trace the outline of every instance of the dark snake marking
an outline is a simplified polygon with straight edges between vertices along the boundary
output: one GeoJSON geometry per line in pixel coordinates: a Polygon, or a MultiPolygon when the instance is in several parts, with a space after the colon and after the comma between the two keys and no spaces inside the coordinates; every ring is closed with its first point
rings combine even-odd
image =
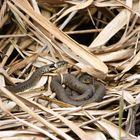
{"type": "MultiPolygon", "coordinates": [[[[88,104],[88,103],[101,101],[103,97],[104,96],[106,91],[105,87],[102,83],[95,81],[94,80],[94,85],[95,89],[93,90],[87,85],[83,83],[82,83],[72,75],[70,74],[64,74],[63,76],[63,80],[62,82],[61,76],[57,76],[53,77],[52,81],[51,82],[51,86],[52,92],[53,90],[56,94],[57,98],[58,99],[66,103],[67,103],[77,106],[88,104]],[[64,84],[73,90],[76,90],[74,91],[82,93],[84,94],[78,96],[86,96],[84,97],[88,96],[89,97],[84,100],[76,100],[75,99],[70,97],[70,96],[71,95],[66,93],[64,87],[63,89],[62,84],[64,84]]],[[[78,99],[78,97],[76,98],[78,99]]]]}
{"type": "Polygon", "coordinates": [[[7,89],[12,92],[15,93],[21,92],[26,90],[36,85],[41,78],[44,73],[51,72],[56,70],[61,67],[62,67],[68,63],[65,61],[59,61],[53,64],[43,66],[37,69],[31,76],[27,81],[17,84],[13,86],[6,86],[7,89]]]}

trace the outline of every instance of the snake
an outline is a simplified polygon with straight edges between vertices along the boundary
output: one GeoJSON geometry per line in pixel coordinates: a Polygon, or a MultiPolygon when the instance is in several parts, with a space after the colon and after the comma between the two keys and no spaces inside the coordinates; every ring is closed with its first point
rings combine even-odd
{"type": "MultiPolygon", "coordinates": [[[[102,83],[95,81],[94,82],[90,75],[79,76],[77,79],[74,75],[70,74],[63,74],[63,83],[60,75],[58,76],[54,76],[52,79],[50,86],[53,92],[55,92],[58,99],[66,103],[73,105],[78,106],[90,103],[96,101],[101,101],[105,93],[105,87],[102,83]],[[62,86],[62,84],[64,84],[68,87],[67,89],[67,93],[66,90],[62,86]]],[[[53,64],[45,65],[37,69],[36,70],[31,76],[29,79],[21,83],[16,84],[11,86],[6,85],[6,88],[13,93],[23,92],[24,91],[36,85],[43,75],[44,74],[50,72],[52,72],[68,64],[67,63],[66,61],[59,61],[53,64]]]]}
{"type": "Polygon", "coordinates": [[[66,65],[68,63],[65,61],[58,61],[58,62],[47,65],[45,65],[39,68],[33,73],[29,79],[21,83],[19,83],[15,85],[10,86],[6,85],[6,88],[13,93],[23,92],[24,91],[36,85],[43,75],[43,74],[54,71],[66,65]]]}
{"type": "Polygon", "coordinates": [[[83,77],[81,77],[82,79],[79,79],[79,80],[72,75],[70,74],[64,74],[62,79],[61,75],[53,77],[53,78],[51,82],[51,90],[56,93],[56,96],[59,100],[64,102],[75,106],[79,106],[87,104],[94,102],[97,102],[102,101],[103,98],[106,92],[106,88],[105,87],[102,83],[95,80],[92,86],[94,86],[94,88],[92,87],[91,89],[91,84],[89,87],[88,85],[81,82],[80,80],[84,80],[83,79],[83,77]],[[81,93],[81,95],[73,95],[71,93],[67,93],[65,89],[65,88],[62,87],[62,84],[64,84],[70,88],[71,89],[76,91],[77,92],[81,93]],[[73,96],[73,98],[71,97],[73,96]]]}

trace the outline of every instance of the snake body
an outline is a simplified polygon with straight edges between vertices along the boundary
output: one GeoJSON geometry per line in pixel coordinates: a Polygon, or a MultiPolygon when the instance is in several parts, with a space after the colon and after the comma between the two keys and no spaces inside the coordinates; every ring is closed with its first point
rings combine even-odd
{"type": "Polygon", "coordinates": [[[73,76],[74,75],[69,74],[65,74],[64,76],[63,74],[63,81],[61,80],[61,76],[57,76],[52,79],[51,86],[52,91],[54,91],[55,92],[58,99],[62,101],[73,105],[78,106],[86,104],[97,101],[101,101],[106,91],[105,86],[100,82],[94,81],[94,88],[89,88],[92,87],[87,85],[83,83],[82,83],[73,76]],[[66,93],[64,87],[63,89],[62,84],[64,84],[73,90],[74,90],[81,93],[81,95],[79,95],[79,98],[76,94],[77,99],[76,100],[74,96],[73,98],[69,95],[71,94],[66,93]]]}
{"type": "MultiPolygon", "coordinates": [[[[77,92],[74,90],[73,90],[67,86],[66,90],[66,94],[72,93],[71,94],[70,99],[71,97],[71,99],[79,101],[80,100],[86,100],[92,97],[95,92],[95,88],[94,83],[95,81],[92,76],[86,73],[81,73],[77,75],[76,78],[79,82],[78,81],[78,86],[76,81],[73,81],[74,86],[73,86],[75,89],[75,83],[77,86],[79,90],[79,84],[80,86],[84,85],[84,90],[79,91],[78,89],[77,92]],[[83,83],[82,85],[80,84],[83,83]]],[[[68,77],[71,77],[71,75],[68,75],[68,77]]],[[[74,76],[73,80],[75,78],[74,76]]]]}
{"type": "Polygon", "coordinates": [[[94,82],[93,77],[88,74],[84,73],[80,73],[80,75],[79,75],[75,77],[75,76],[70,74],[64,75],[64,78],[62,78],[66,80],[64,81],[63,79],[63,82],[67,87],[65,91],[68,96],[69,94],[69,98],[70,98],[74,100],[79,101],[86,100],[92,97],[94,92],[95,92],[95,87],[93,86],[94,82]]]}
{"type": "Polygon", "coordinates": [[[26,90],[36,85],[41,78],[44,73],[50,72],[54,71],[63,66],[68,63],[65,61],[59,61],[53,64],[43,66],[36,70],[27,81],[17,84],[13,86],[6,86],[7,89],[12,92],[15,93],[21,92],[26,90]]]}

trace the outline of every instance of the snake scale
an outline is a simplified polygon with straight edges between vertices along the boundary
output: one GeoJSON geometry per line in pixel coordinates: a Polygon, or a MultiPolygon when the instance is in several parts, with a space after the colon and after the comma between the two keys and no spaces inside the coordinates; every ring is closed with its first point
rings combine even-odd
{"type": "MultiPolygon", "coordinates": [[[[79,76],[78,78],[71,74],[64,74],[63,77],[63,81],[62,78],[60,75],[52,77],[51,86],[50,84],[52,91],[54,91],[56,93],[57,99],[58,99],[66,103],[72,104],[73,105],[78,106],[90,103],[96,101],[101,101],[104,95],[106,90],[104,85],[101,83],[94,80],[93,79],[90,75],[86,74],[83,76],[79,76]],[[67,87],[65,88],[63,88],[62,84],[63,84],[67,87]]],[[[26,82],[19,83],[13,86],[6,86],[7,89],[12,92],[15,93],[21,92],[26,90],[36,85],[41,78],[44,73],[51,72],[56,70],[66,65],[68,63],[65,61],[58,61],[58,62],[48,65],[43,66],[37,69],[26,82]]]]}

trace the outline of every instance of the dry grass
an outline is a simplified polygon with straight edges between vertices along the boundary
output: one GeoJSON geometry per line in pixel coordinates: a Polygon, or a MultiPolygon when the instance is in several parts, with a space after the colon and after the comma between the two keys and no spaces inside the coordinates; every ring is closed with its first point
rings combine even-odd
{"type": "MultiPolygon", "coordinates": [[[[87,140],[96,139],[100,140],[111,139],[121,140],[122,139],[128,140],[129,139],[134,140],[138,139],[140,122],[139,117],[140,90],[139,85],[140,73],[140,54],[139,39],[140,35],[139,16],[139,1],[134,1],[128,0],[124,1],[120,0],[110,0],[106,1],[102,0],[87,0],[83,1],[77,0],[30,0],[30,4],[27,0],[6,0],[0,2],[0,53],[1,57],[0,74],[0,97],[1,95],[0,104],[0,139],[4,140],[7,139],[52,139],[56,140],[61,139],[73,140],[78,139],[87,140]],[[29,77],[37,67],[54,62],[59,60],[67,60],[71,66],[75,65],[75,71],[85,71],[103,81],[106,85],[107,91],[103,101],[99,103],[94,103],[81,107],[74,107],[56,100],[50,89],[49,84],[51,79],[44,75],[35,88],[17,95],[14,95],[4,88],[5,82],[11,84],[23,81],[29,77]],[[40,90],[48,79],[48,86],[47,90],[40,90]],[[4,94],[8,98],[3,97],[4,94]]],[[[66,67],[61,73],[67,72],[66,67]]]]}

